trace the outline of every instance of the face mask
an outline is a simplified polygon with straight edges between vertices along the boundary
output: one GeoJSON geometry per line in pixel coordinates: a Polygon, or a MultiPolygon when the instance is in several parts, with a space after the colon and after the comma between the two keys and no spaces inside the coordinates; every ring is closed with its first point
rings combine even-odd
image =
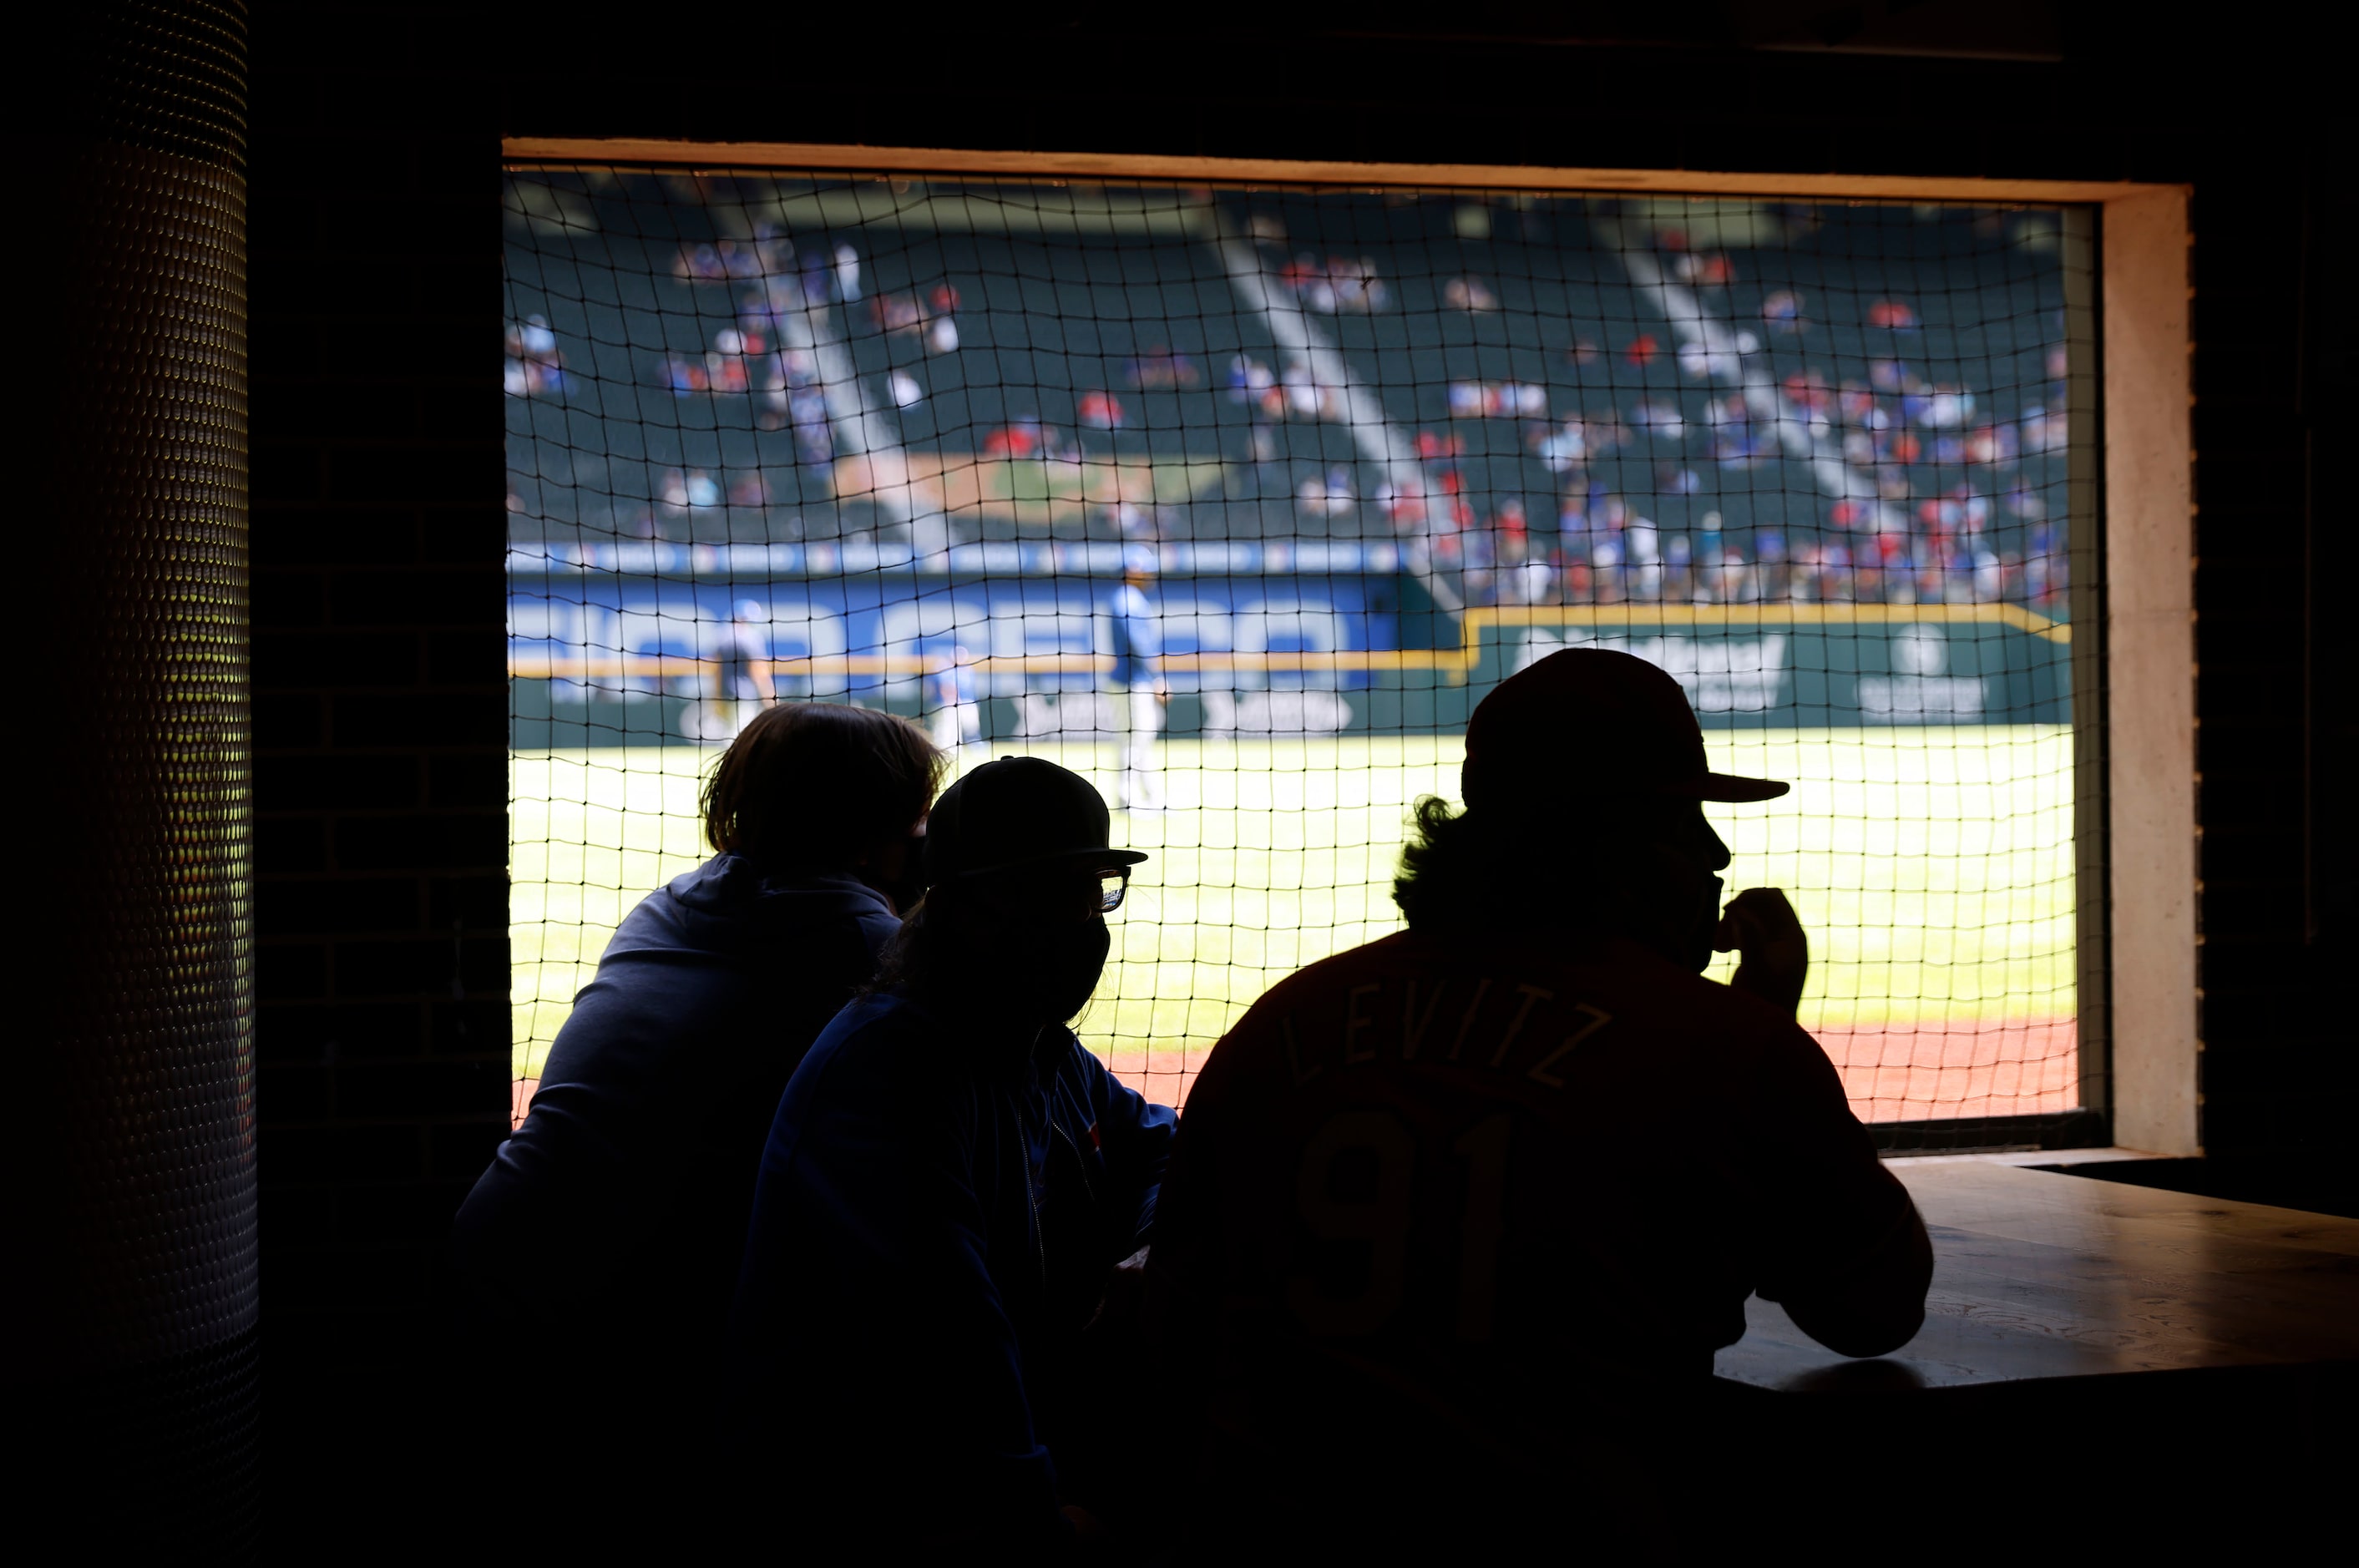
{"type": "Polygon", "coordinates": [[[1016,924],[985,917],[979,929],[967,925],[962,968],[968,995],[988,1013],[1010,1016],[1030,1025],[1064,1022],[1080,1013],[1093,994],[1110,951],[1110,931],[1102,920],[1062,920],[1043,924],[1016,924]]]}
{"type": "Polygon", "coordinates": [[[1033,989],[1042,1022],[1065,1022],[1078,1015],[1089,1003],[1101,977],[1110,949],[1110,931],[1103,920],[1093,920],[1059,930],[1037,948],[1037,983],[1033,989]]]}

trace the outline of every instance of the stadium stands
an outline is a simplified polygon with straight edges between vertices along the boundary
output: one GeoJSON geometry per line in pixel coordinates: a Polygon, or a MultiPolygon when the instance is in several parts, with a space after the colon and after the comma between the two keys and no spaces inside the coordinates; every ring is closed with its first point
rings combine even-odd
{"type": "Polygon", "coordinates": [[[509,363],[514,538],[522,544],[640,539],[701,544],[883,539],[929,553],[948,543],[1039,540],[1395,540],[1467,604],[2011,603],[2054,620],[2066,615],[2063,285],[2053,212],[1698,203],[1692,212],[1625,212],[1614,201],[1221,193],[1170,197],[1082,234],[1024,216],[1024,191],[992,188],[995,229],[930,186],[865,182],[856,222],[811,230],[765,220],[844,196],[844,181],[758,180],[668,201],[655,176],[517,175],[569,188],[591,228],[516,215],[509,363]]]}

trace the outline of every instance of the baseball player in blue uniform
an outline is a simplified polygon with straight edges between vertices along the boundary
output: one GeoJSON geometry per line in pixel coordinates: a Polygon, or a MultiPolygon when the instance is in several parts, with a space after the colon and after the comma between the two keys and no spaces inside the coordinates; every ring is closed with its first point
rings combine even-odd
{"type": "Polygon", "coordinates": [[[962,748],[975,746],[981,741],[981,709],[973,653],[962,644],[938,650],[931,656],[923,685],[929,732],[936,746],[950,755],[963,755],[962,748]]]}
{"type": "Polygon", "coordinates": [[[1125,548],[1125,577],[1109,600],[1114,658],[1112,673],[1114,718],[1121,741],[1121,769],[1117,805],[1127,811],[1160,811],[1165,803],[1155,746],[1162,727],[1169,692],[1160,669],[1163,648],[1159,617],[1147,593],[1153,581],[1154,559],[1150,548],[1135,544],[1125,548]]]}

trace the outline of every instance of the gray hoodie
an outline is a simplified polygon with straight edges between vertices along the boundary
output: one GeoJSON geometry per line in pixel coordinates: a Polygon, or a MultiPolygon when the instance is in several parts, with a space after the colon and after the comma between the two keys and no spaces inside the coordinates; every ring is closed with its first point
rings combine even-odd
{"type": "Polygon", "coordinates": [[[723,1335],[762,1151],[783,1087],[811,1042],[875,969],[879,951],[899,924],[882,894],[848,876],[776,877],[741,855],[723,853],[645,898],[624,920],[554,1044],[527,1121],[501,1149],[462,1207],[453,1235],[453,1259],[463,1298],[484,1326],[527,1331],[545,1352],[555,1341],[589,1349],[600,1364],[627,1377],[633,1367],[669,1384],[711,1355],[723,1335]]]}

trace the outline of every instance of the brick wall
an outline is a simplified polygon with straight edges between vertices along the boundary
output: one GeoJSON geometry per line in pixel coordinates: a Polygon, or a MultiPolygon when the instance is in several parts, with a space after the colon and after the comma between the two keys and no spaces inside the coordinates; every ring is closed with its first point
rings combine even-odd
{"type": "Polygon", "coordinates": [[[1527,40],[1128,36],[1059,26],[964,33],[951,24],[833,43],[801,24],[705,26],[674,53],[644,31],[658,9],[539,5],[499,29],[463,6],[308,7],[277,0],[255,16],[253,194],[254,530],[266,1312],[276,1345],[382,1361],[412,1343],[448,1217],[506,1123],[505,839],[498,140],[503,132],[1149,150],[1240,155],[2193,180],[2197,187],[2204,819],[2207,1137],[2223,1156],[2312,1171],[2351,1149],[2349,1065],[2314,1015],[2328,951],[2350,931],[2349,836],[2321,797],[2313,830],[2299,829],[2308,757],[2348,737],[2348,691],[2301,671],[2329,669],[2339,604],[2305,634],[2299,598],[2306,430],[2349,419],[2344,237],[2328,232],[2316,93],[2277,82],[2290,54],[2211,37],[2142,57],[2114,38],[2068,36],[2065,63],[1569,49],[1527,40]]]}

